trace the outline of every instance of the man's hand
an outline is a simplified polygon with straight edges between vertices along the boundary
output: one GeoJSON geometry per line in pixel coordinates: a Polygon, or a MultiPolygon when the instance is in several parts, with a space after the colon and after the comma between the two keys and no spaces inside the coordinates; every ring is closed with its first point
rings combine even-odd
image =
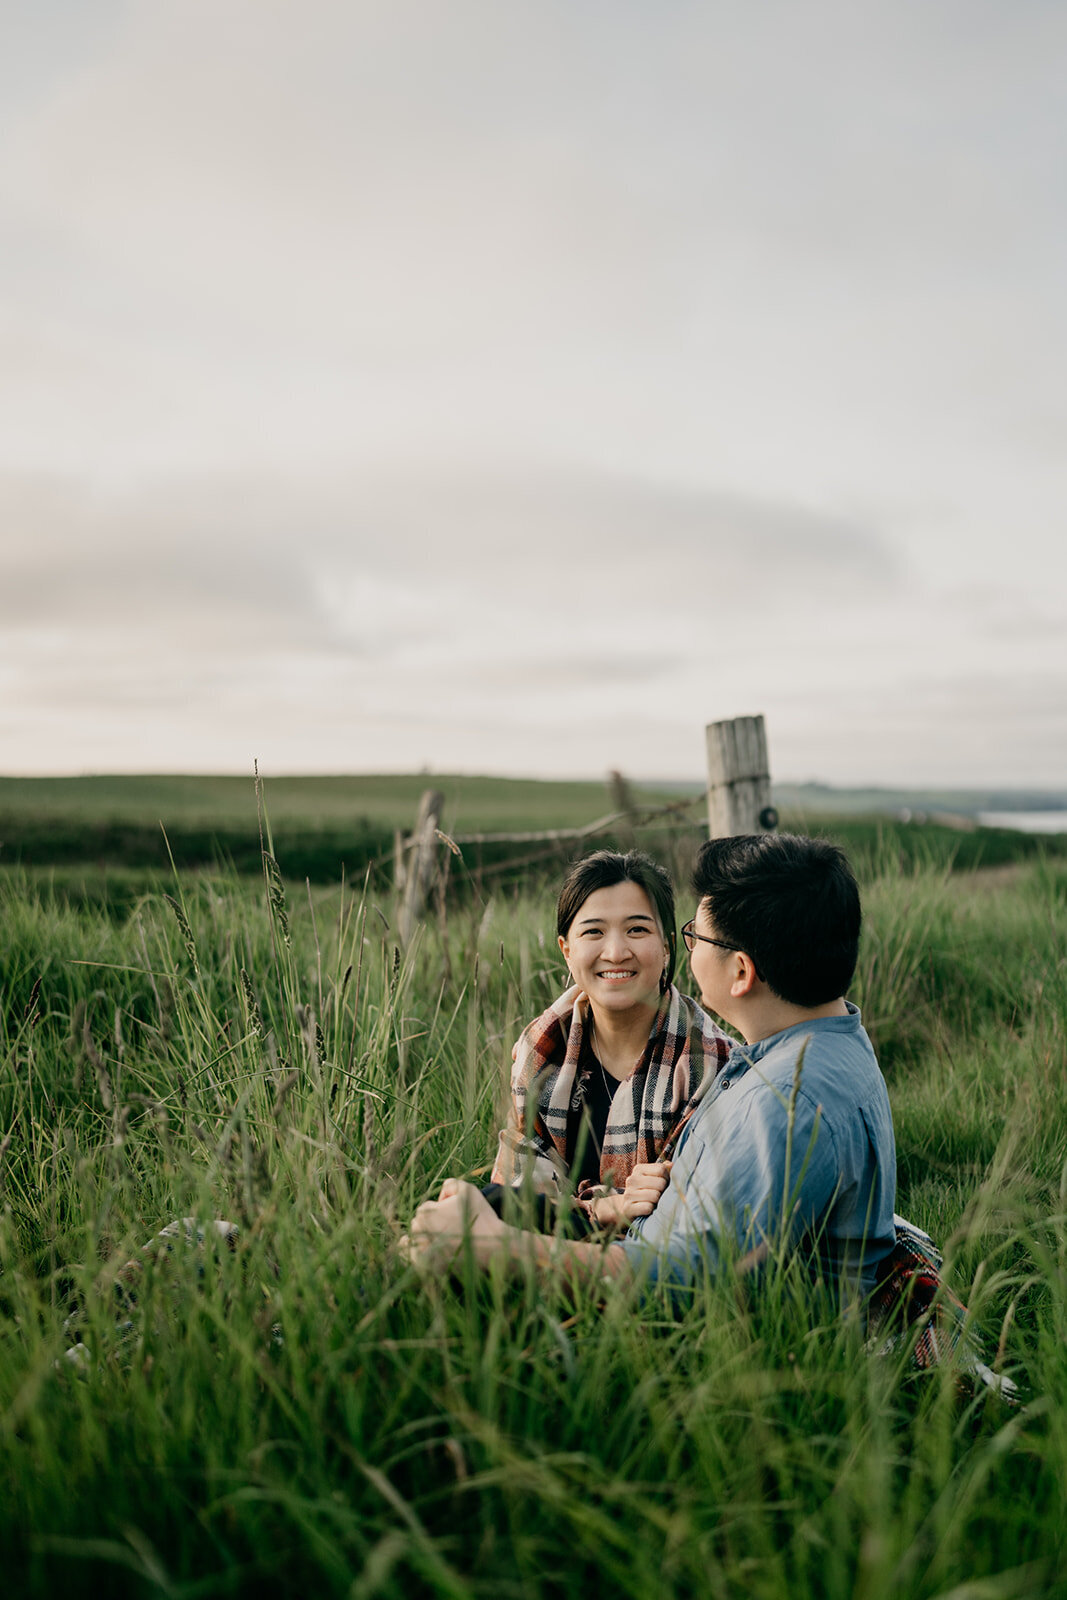
{"type": "Polygon", "coordinates": [[[402,1253],[424,1275],[447,1273],[469,1240],[476,1266],[485,1269],[493,1260],[501,1260],[509,1272],[532,1267],[539,1272],[558,1272],[575,1293],[601,1295],[608,1280],[626,1286],[634,1279],[624,1248],[610,1243],[603,1247],[594,1242],[561,1240],[512,1227],[501,1221],[480,1191],[466,1181],[447,1179],[436,1202],[427,1202],[418,1208],[408,1234],[400,1240],[402,1253]]]}
{"type": "Polygon", "coordinates": [[[407,1235],[401,1241],[401,1248],[408,1259],[419,1271],[427,1274],[446,1270],[462,1249],[464,1239],[470,1237],[474,1244],[475,1258],[482,1266],[496,1244],[502,1240],[508,1231],[479,1190],[469,1183],[449,1178],[443,1185],[438,1200],[423,1203],[416,1212],[407,1235]]]}
{"type": "Polygon", "coordinates": [[[629,1176],[620,1199],[620,1205],[627,1224],[636,1218],[650,1215],[661,1198],[668,1185],[672,1163],[668,1161],[636,1164],[629,1176]]]}
{"type": "Polygon", "coordinates": [[[636,1218],[651,1214],[667,1186],[671,1165],[669,1161],[653,1163],[638,1163],[629,1176],[624,1190],[595,1197],[591,1207],[593,1218],[600,1226],[625,1228],[636,1218]]]}

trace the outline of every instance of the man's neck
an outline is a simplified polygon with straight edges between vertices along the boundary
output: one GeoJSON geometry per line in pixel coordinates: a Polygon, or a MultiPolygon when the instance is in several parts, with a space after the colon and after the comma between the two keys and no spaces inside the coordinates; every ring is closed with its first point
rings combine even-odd
{"type": "Polygon", "coordinates": [[[796,1025],[821,1019],[848,1015],[848,1008],[843,997],[835,999],[820,1006],[808,1008],[798,1006],[782,1000],[768,991],[751,997],[752,1005],[735,1023],[747,1043],[754,1044],[761,1042],[796,1025]]]}

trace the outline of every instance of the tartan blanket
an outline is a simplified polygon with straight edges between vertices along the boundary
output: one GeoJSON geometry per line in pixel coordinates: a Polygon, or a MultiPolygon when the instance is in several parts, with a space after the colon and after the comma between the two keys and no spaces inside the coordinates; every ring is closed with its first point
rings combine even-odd
{"type": "Polygon", "coordinates": [[[896,1242],[883,1264],[880,1282],[868,1300],[868,1327],[872,1334],[867,1347],[875,1354],[890,1354],[900,1348],[904,1341],[914,1339],[911,1360],[917,1370],[928,1370],[947,1360],[956,1359],[961,1371],[1014,1403],[1018,1392],[1016,1384],[981,1361],[977,1344],[967,1324],[967,1307],[944,1283],[941,1274],[944,1259],[929,1235],[899,1215],[894,1216],[896,1242]]]}
{"type": "MultiPolygon", "coordinates": [[[[672,985],[659,1006],[645,1049],[632,1075],[618,1085],[613,1097],[602,1150],[600,1174],[602,1185],[621,1189],[636,1164],[667,1158],[683,1127],[728,1056],[733,1043],[700,1007],[672,985]]],[[[530,1175],[536,1191],[553,1193],[566,1176],[568,1118],[582,1098],[577,1071],[590,1008],[586,994],[575,984],[525,1028],[513,1050],[511,1082],[512,1102],[508,1125],[501,1132],[491,1181],[518,1186],[530,1175]]]]}

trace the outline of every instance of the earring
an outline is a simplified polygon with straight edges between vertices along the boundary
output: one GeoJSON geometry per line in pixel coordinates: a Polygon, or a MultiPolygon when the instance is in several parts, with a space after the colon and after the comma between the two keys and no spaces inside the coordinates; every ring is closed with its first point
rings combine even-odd
{"type": "Polygon", "coordinates": [[[670,986],[670,980],[668,974],[668,967],[665,965],[661,973],[659,984],[659,988],[661,995],[667,993],[670,986]]]}

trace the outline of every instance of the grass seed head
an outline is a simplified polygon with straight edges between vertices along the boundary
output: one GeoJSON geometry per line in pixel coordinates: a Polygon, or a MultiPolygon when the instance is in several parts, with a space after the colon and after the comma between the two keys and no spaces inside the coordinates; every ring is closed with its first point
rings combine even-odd
{"type": "Polygon", "coordinates": [[[35,980],[31,990],[30,995],[24,1010],[23,1021],[31,1021],[31,1025],[35,1025],[38,1019],[37,1002],[39,997],[43,976],[39,974],[35,980]]]}
{"type": "Polygon", "coordinates": [[[280,867],[271,851],[263,850],[264,870],[267,884],[269,904],[281,931],[285,945],[291,949],[292,943],[284,887],[280,867]]]}
{"type": "Polygon", "coordinates": [[[264,1037],[264,1030],[261,1012],[252,982],[246,969],[242,967],[239,972],[240,981],[249,1024],[256,1036],[260,1038],[264,1037]]]}
{"type": "Polygon", "coordinates": [[[199,979],[200,971],[194,938],[184,907],[178,899],[166,893],[164,897],[173,910],[195,976],[199,979]]]}
{"type": "Polygon", "coordinates": [[[114,1098],[110,1077],[104,1060],[97,1049],[91,1035],[88,1018],[85,1019],[83,1030],[83,1044],[85,1053],[96,1072],[101,1099],[105,1110],[109,1111],[113,1110],[114,1098]]]}

